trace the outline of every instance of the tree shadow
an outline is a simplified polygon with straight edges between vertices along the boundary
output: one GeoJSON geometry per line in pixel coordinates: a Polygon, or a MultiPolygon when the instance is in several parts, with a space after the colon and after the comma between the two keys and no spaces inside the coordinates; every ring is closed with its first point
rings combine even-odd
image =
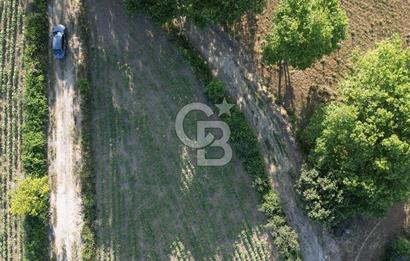
{"type": "Polygon", "coordinates": [[[320,86],[318,85],[313,85],[309,87],[309,89],[308,94],[306,99],[307,100],[302,102],[302,107],[300,115],[299,126],[302,129],[306,127],[309,122],[310,119],[314,112],[321,106],[333,100],[334,100],[334,96],[332,95],[320,86]]]}

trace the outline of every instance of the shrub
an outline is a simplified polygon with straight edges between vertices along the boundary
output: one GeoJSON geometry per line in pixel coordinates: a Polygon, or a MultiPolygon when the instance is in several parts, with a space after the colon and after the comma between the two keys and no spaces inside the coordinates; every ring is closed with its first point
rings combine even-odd
{"type": "Polygon", "coordinates": [[[215,103],[221,103],[225,97],[225,91],[224,84],[219,80],[213,79],[208,85],[206,89],[206,93],[209,98],[215,103]]]}
{"type": "Polygon", "coordinates": [[[47,161],[47,138],[46,134],[48,121],[47,78],[48,54],[48,29],[47,6],[46,1],[39,0],[35,0],[28,7],[28,13],[24,20],[24,29],[25,47],[23,55],[24,63],[24,86],[22,98],[23,102],[22,111],[23,116],[22,135],[21,158],[22,168],[26,176],[14,199],[14,208],[11,210],[19,214],[25,214],[24,223],[24,254],[26,260],[48,260],[49,256],[48,215],[49,204],[48,203],[49,194],[48,185],[46,188],[48,170],[47,161]],[[24,203],[24,199],[30,200],[24,203]],[[30,184],[35,187],[29,188],[30,184]]]}
{"type": "Polygon", "coordinates": [[[261,209],[264,212],[268,219],[268,223],[267,226],[270,230],[273,235],[274,243],[278,250],[281,256],[286,260],[300,260],[299,246],[298,237],[295,231],[288,225],[279,200],[278,196],[272,190],[264,195],[262,204],[261,209]]]}
{"type": "Polygon", "coordinates": [[[48,239],[49,235],[49,226],[48,219],[44,219],[40,217],[36,216],[26,216],[24,219],[24,234],[23,238],[24,242],[24,260],[29,260],[38,261],[49,260],[49,245],[50,243],[48,239]]]}
{"type": "Polygon", "coordinates": [[[400,236],[397,238],[388,246],[386,260],[391,261],[403,260],[407,260],[410,259],[410,240],[404,236],[400,236]]]}
{"type": "Polygon", "coordinates": [[[157,1],[147,0],[125,0],[125,5],[128,10],[133,11],[141,11],[147,14],[160,23],[164,23],[176,18],[183,16],[189,20],[199,25],[204,25],[210,22],[226,24],[224,23],[231,23],[238,19],[247,12],[258,13],[262,11],[265,4],[265,0],[234,0],[212,1],[184,0],[180,1],[174,0],[157,1]]]}
{"type": "Polygon", "coordinates": [[[24,215],[36,217],[40,217],[44,218],[47,214],[49,206],[49,194],[48,177],[36,178],[27,177],[19,182],[16,190],[12,191],[11,196],[11,208],[10,210],[12,214],[17,215],[24,216],[24,215]]]}
{"type": "Polygon", "coordinates": [[[338,217],[344,215],[341,213],[337,214],[337,209],[343,201],[343,191],[336,182],[336,181],[326,176],[322,177],[316,169],[307,169],[305,165],[301,170],[301,175],[296,184],[296,189],[305,201],[305,208],[309,217],[324,224],[330,228],[338,217]]]}

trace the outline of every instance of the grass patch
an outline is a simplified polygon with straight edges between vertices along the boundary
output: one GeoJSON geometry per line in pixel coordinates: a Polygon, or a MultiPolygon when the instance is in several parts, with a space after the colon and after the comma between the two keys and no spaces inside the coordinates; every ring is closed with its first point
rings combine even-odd
{"type": "MultiPolygon", "coordinates": [[[[220,118],[229,125],[231,130],[231,144],[236,154],[252,179],[252,184],[255,189],[261,196],[261,209],[268,220],[267,226],[270,230],[274,243],[282,258],[286,260],[300,260],[300,253],[297,233],[288,225],[278,197],[271,187],[262,156],[256,135],[252,129],[248,124],[244,114],[235,106],[230,116],[224,115],[220,118]]],[[[189,42],[186,36],[179,34],[179,30],[168,23],[164,28],[175,42],[179,45],[184,56],[188,61],[195,74],[206,88],[206,94],[212,104],[220,104],[225,99],[231,103],[235,102],[227,93],[225,84],[218,80],[213,76],[208,64],[199,53],[189,42]]]]}
{"type": "MultiPolygon", "coordinates": [[[[204,100],[204,88],[198,81],[176,47],[168,42],[162,31],[137,17],[133,20],[125,18],[119,23],[108,24],[116,36],[116,44],[105,37],[99,37],[98,44],[91,52],[93,79],[93,153],[96,163],[98,218],[97,259],[142,260],[192,259],[197,260],[270,260],[273,246],[267,237],[268,233],[264,227],[265,219],[257,209],[257,196],[250,184],[249,179],[238,160],[223,167],[202,167],[196,165],[196,153],[182,144],[175,133],[175,117],[181,108],[190,103],[204,100]],[[146,34],[146,30],[152,32],[151,36],[146,34]],[[133,46],[129,51],[125,46],[133,46]]],[[[189,135],[195,132],[198,120],[206,120],[202,113],[192,112],[185,122],[185,129],[189,135]]],[[[213,158],[219,151],[208,150],[206,154],[213,158]]],[[[100,12],[90,11],[92,17],[99,16],[100,12]]]]}

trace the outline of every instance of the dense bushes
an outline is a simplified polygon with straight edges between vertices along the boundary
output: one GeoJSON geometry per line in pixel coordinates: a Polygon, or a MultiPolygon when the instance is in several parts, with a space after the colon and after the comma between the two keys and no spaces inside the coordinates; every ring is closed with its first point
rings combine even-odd
{"type": "Polygon", "coordinates": [[[325,107],[311,122],[307,132],[309,143],[313,143],[309,156],[307,168],[303,171],[298,183],[298,187],[303,197],[309,216],[331,226],[336,226],[339,222],[357,215],[377,217],[384,215],[394,202],[406,200],[410,194],[410,48],[403,49],[401,39],[397,37],[391,40],[378,44],[376,49],[368,52],[364,55],[356,57],[354,69],[346,79],[341,84],[341,101],[335,102],[325,107]]]}
{"type": "Polygon", "coordinates": [[[410,239],[404,235],[400,235],[392,242],[390,244],[387,249],[386,258],[387,261],[408,260],[410,259],[410,239]]]}
{"type": "MultiPolygon", "coordinates": [[[[21,154],[22,168],[27,178],[22,184],[29,184],[33,182],[40,186],[42,189],[40,194],[41,208],[36,210],[42,212],[32,216],[36,209],[25,209],[26,215],[24,219],[24,247],[25,259],[30,260],[47,260],[49,255],[48,224],[48,216],[49,210],[47,178],[48,171],[47,160],[47,135],[46,135],[48,119],[47,80],[48,51],[47,47],[48,39],[48,30],[47,7],[46,1],[36,0],[29,6],[27,15],[24,21],[24,26],[25,48],[23,57],[24,61],[24,72],[23,107],[22,143],[21,154]]],[[[24,206],[22,202],[16,201],[15,202],[23,205],[13,207],[18,213],[17,209],[23,210],[24,206]]],[[[25,187],[20,187],[16,193],[23,191],[25,187]]]]}
{"type": "Polygon", "coordinates": [[[24,216],[24,226],[25,236],[24,240],[25,256],[25,260],[47,260],[48,254],[48,224],[49,202],[49,192],[48,177],[46,176],[39,178],[33,178],[28,176],[19,183],[17,189],[11,192],[11,205],[10,212],[15,215],[24,216]]]}
{"type": "Polygon", "coordinates": [[[243,15],[248,12],[258,13],[262,11],[265,4],[265,0],[228,0],[218,1],[214,0],[210,1],[196,0],[184,0],[180,1],[176,0],[157,1],[147,0],[125,0],[126,8],[132,11],[139,10],[149,15],[159,22],[164,23],[182,16],[187,18],[188,20],[200,25],[204,25],[209,22],[220,23],[231,23],[243,15]]]}
{"type": "MultiPolygon", "coordinates": [[[[248,124],[244,116],[237,107],[231,108],[231,115],[222,115],[221,119],[229,125],[231,132],[230,142],[233,149],[240,159],[247,173],[251,175],[255,189],[263,195],[269,191],[270,187],[268,178],[265,171],[265,166],[259,150],[258,141],[253,131],[248,124]]],[[[208,97],[213,104],[219,104],[225,99],[233,103],[232,99],[226,95],[226,88],[223,82],[216,79],[214,79],[207,85],[207,89],[206,93],[208,97]]]]}
{"type": "MultiPolygon", "coordinates": [[[[261,209],[265,214],[268,220],[267,226],[273,237],[273,241],[281,256],[286,260],[300,260],[298,237],[296,233],[287,223],[286,218],[278,198],[271,186],[265,169],[265,165],[261,154],[257,138],[254,132],[248,124],[244,116],[236,106],[231,111],[231,116],[224,115],[220,118],[229,125],[231,132],[230,143],[234,151],[249,175],[251,176],[253,185],[260,194],[262,199],[262,205],[261,209]]],[[[224,83],[218,80],[213,77],[210,69],[205,61],[189,43],[185,37],[177,34],[177,30],[173,27],[169,27],[171,34],[178,43],[182,50],[183,54],[190,64],[199,80],[206,86],[206,93],[211,103],[216,104],[220,103],[225,99],[233,103],[232,99],[227,95],[224,83]]]]}
{"type": "MultiPolygon", "coordinates": [[[[48,21],[45,11],[38,13],[32,13],[27,15],[24,22],[25,26],[24,35],[26,43],[24,53],[24,65],[25,63],[24,80],[25,86],[23,90],[23,115],[22,138],[22,167],[26,174],[38,177],[41,177],[47,174],[47,145],[46,130],[48,118],[47,79],[47,66],[48,52],[46,43],[48,43],[48,21]]],[[[46,7],[43,2],[37,1],[36,4],[46,7]]]]}
{"type": "Polygon", "coordinates": [[[275,245],[280,252],[282,257],[286,260],[291,260],[293,261],[300,260],[299,253],[299,248],[298,237],[295,231],[288,225],[279,200],[278,195],[271,190],[264,195],[261,210],[264,212],[268,219],[268,223],[267,227],[272,231],[273,236],[275,245]]]}

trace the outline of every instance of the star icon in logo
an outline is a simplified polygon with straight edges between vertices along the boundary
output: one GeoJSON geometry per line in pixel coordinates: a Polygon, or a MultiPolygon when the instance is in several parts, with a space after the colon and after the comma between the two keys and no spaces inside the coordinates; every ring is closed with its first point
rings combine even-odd
{"type": "Polygon", "coordinates": [[[221,104],[215,104],[216,108],[217,106],[219,110],[219,112],[218,116],[220,116],[224,114],[226,114],[230,116],[231,116],[231,114],[230,110],[234,105],[235,104],[230,104],[226,101],[225,97],[223,101],[221,104]]]}

